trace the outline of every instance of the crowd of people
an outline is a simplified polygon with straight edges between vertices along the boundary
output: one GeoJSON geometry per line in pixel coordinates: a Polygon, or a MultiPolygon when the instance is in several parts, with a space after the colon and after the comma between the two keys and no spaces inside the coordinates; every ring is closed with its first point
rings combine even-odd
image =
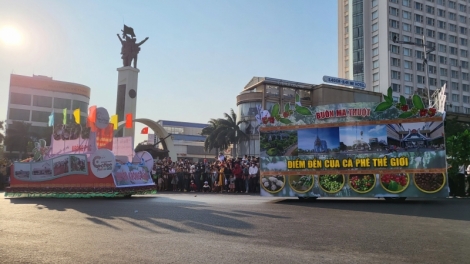
{"type": "Polygon", "coordinates": [[[222,153],[212,161],[205,160],[200,162],[196,162],[185,159],[181,159],[173,162],[170,157],[155,162],[153,167],[152,174],[157,186],[157,190],[161,192],[167,191],[180,192],[194,192],[233,193],[256,193],[260,191],[259,182],[259,158],[245,155],[243,158],[231,158],[227,159],[222,153]]]}

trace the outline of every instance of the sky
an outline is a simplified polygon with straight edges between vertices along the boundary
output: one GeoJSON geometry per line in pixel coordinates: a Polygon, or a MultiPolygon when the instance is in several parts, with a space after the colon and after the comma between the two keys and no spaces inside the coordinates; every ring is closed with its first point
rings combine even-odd
{"type": "Polygon", "coordinates": [[[386,125],[370,125],[368,126],[359,126],[339,127],[339,137],[341,142],[348,146],[352,146],[355,140],[362,140],[369,143],[369,138],[376,138],[380,141],[384,141],[387,142],[387,132],[386,125]],[[364,132],[361,137],[361,131],[364,132]]]}
{"type": "Polygon", "coordinates": [[[314,144],[317,136],[322,140],[326,141],[328,149],[339,148],[339,129],[336,127],[332,127],[330,128],[322,128],[302,129],[298,130],[298,148],[306,150],[314,149],[314,144]]]}
{"type": "MultiPolygon", "coordinates": [[[[133,1],[113,0],[40,0],[0,0],[0,29],[7,27],[14,28],[20,36],[20,43],[8,44],[0,41],[0,120],[6,119],[10,74],[27,75],[45,75],[57,80],[82,84],[91,88],[90,104],[106,108],[112,116],[116,111],[117,69],[123,65],[120,56],[121,45],[116,35],[121,32],[124,24],[133,28],[138,42],[148,36],[148,41],[142,45],[138,60],[139,75],[137,99],[137,118],[206,123],[212,118],[220,118],[232,108],[236,111],[236,97],[253,76],[266,77],[316,84],[322,83],[323,75],[337,76],[337,1],[303,0],[164,0],[133,1]]],[[[141,142],[147,138],[138,132],[145,126],[136,124],[136,141],[141,142]]]]}

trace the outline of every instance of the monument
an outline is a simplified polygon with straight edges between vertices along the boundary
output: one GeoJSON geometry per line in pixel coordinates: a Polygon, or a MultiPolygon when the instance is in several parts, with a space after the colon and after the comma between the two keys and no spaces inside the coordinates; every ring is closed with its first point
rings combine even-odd
{"type": "MultiPolygon", "coordinates": [[[[137,41],[133,28],[124,25],[122,32],[122,38],[118,33],[117,35],[121,43],[121,57],[123,61],[123,67],[117,69],[118,73],[118,87],[117,92],[116,113],[118,116],[118,122],[125,120],[125,115],[130,113],[134,119],[136,115],[138,75],[140,71],[137,67],[137,60],[138,54],[141,50],[140,46],[148,40],[148,37],[140,42],[137,41]],[[131,66],[133,61],[133,67],[131,66]]],[[[117,137],[128,136],[134,137],[134,126],[131,128],[125,128],[117,133],[117,137]]]]}

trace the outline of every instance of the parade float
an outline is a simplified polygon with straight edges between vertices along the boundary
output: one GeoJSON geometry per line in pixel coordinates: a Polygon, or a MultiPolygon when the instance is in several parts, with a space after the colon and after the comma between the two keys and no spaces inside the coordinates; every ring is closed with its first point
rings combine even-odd
{"type": "Polygon", "coordinates": [[[297,95],[295,103],[275,104],[271,109],[263,111],[260,117],[260,139],[261,161],[260,174],[261,196],[310,198],[325,197],[382,197],[388,199],[404,199],[408,197],[447,197],[448,191],[444,123],[445,114],[442,103],[445,99],[445,86],[438,106],[426,106],[419,95],[414,95],[409,98],[401,97],[393,99],[391,87],[384,96],[384,101],[377,103],[368,102],[335,104],[312,107],[301,106],[297,95]]]}
{"type": "MultiPolygon", "coordinates": [[[[150,173],[153,165],[153,158],[146,152],[133,153],[133,137],[114,137],[114,131],[117,127],[117,116],[109,117],[107,110],[103,108],[90,107],[91,111],[87,120],[87,126],[80,125],[80,114],[74,113],[75,123],[67,124],[66,112],[64,108],[64,121],[60,124],[54,125],[53,115],[51,114],[49,123],[53,128],[50,147],[46,145],[46,140],[42,139],[35,143],[32,156],[25,160],[13,163],[10,178],[10,186],[5,191],[5,197],[47,197],[70,198],[109,197],[129,197],[136,194],[149,194],[156,193],[156,188],[150,173]]],[[[129,122],[131,127],[133,122],[129,122]]]]}

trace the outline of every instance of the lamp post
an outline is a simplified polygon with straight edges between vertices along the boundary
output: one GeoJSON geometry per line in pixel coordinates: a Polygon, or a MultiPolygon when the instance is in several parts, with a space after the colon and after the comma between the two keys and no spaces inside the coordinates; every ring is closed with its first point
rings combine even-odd
{"type": "Polygon", "coordinates": [[[428,103],[428,107],[431,107],[430,91],[429,86],[428,76],[429,66],[427,60],[427,55],[431,53],[435,50],[435,46],[428,46],[426,43],[424,33],[423,36],[423,43],[418,43],[407,41],[402,41],[398,40],[397,35],[393,36],[393,41],[394,43],[403,44],[407,44],[420,47],[423,47],[424,57],[423,64],[425,64],[426,65],[425,70],[425,80],[424,84],[427,91],[428,103]]]}

